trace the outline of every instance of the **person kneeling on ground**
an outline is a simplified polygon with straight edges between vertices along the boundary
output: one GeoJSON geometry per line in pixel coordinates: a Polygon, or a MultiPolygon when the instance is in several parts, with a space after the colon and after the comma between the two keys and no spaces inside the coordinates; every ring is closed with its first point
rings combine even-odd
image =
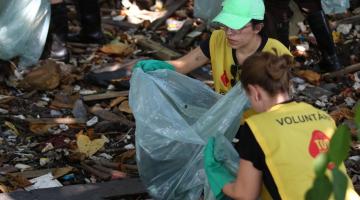
{"type": "MultiPolygon", "coordinates": [[[[326,152],[328,145],[316,145],[316,139],[323,143],[328,144],[336,128],[335,122],[327,113],[306,103],[292,101],[289,95],[289,88],[290,68],[293,63],[293,58],[285,55],[279,57],[269,53],[259,53],[248,58],[244,63],[240,79],[253,108],[258,114],[247,118],[244,127],[240,129],[236,136],[240,141],[234,145],[240,157],[239,169],[235,181],[227,184],[223,188],[223,193],[234,199],[256,199],[261,195],[263,199],[269,199],[265,194],[270,195],[274,199],[304,199],[307,191],[312,185],[315,178],[313,163],[316,156],[321,152],[326,152]],[[263,184],[267,190],[260,189],[263,184]]],[[[360,199],[354,190],[350,179],[348,179],[348,187],[345,199],[360,199]]],[[[341,163],[340,170],[346,174],[345,166],[341,163]]]]}
{"type": "Polygon", "coordinates": [[[159,69],[170,69],[185,74],[190,72],[210,62],[211,62],[215,91],[223,94],[229,91],[239,80],[238,72],[239,72],[245,59],[257,52],[269,52],[274,53],[274,48],[279,55],[287,54],[291,55],[288,49],[279,41],[268,37],[263,30],[263,21],[265,13],[265,8],[263,0],[224,0],[222,11],[214,18],[213,22],[220,24],[221,29],[213,31],[209,40],[203,41],[199,46],[182,57],[178,59],[169,61],[151,60],[144,60],[137,63],[133,68],[141,68],[144,72],[153,71],[159,69]]]}

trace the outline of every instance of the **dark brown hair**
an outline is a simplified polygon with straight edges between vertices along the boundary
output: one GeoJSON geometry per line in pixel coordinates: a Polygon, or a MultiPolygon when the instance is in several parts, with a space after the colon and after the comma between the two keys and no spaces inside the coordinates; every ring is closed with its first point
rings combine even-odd
{"type": "Polygon", "coordinates": [[[244,61],[240,78],[244,88],[247,90],[249,84],[261,86],[271,97],[281,92],[289,93],[290,69],[294,64],[294,59],[290,55],[286,55],[278,56],[271,53],[265,52],[257,53],[251,56],[244,61]]]}

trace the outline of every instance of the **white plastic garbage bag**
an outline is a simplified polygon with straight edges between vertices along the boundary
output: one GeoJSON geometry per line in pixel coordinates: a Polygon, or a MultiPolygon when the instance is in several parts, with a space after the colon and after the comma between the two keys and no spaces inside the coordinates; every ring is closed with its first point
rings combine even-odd
{"type": "MultiPolygon", "coordinates": [[[[136,120],[136,150],[138,169],[142,180],[153,198],[160,199],[198,200],[203,191],[208,188],[204,168],[203,151],[208,139],[214,136],[224,136],[230,141],[235,135],[239,127],[243,111],[248,104],[248,100],[242,87],[238,84],[224,96],[216,93],[203,83],[199,81],[170,70],[161,70],[145,73],[140,69],[135,69],[131,79],[130,95],[129,97],[130,105],[136,120]]],[[[238,165],[238,160],[229,163],[229,168],[235,170],[233,166],[238,165]]],[[[204,194],[208,200],[212,197],[207,195],[207,189],[204,194]]],[[[228,154],[219,153],[219,156],[228,154]]]]}
{"type": "Polygon", "coordinates": [[[328,14],[345,13],[350,6],[349,0],[321,0],[322,7],[325,13],[328,14]]]}
{"type": "Polygon", "coordinates": [[[4,60],[8,60],[18,56],[20,57],[19,66],[21,69],[35,64],[41,56],[48,32],[50,16],[50,5],[49,0],[0,0],[0,59],[4,60]]]}

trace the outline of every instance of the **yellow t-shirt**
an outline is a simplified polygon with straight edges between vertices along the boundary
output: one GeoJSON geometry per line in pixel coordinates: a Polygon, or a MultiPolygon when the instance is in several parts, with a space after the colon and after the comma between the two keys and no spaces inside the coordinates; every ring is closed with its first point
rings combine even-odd
{"type": "MultiPolygon", "coordinates": [[[[225,93],[230,90],[231,86],[231,79],[235,79],[234,78],[231,73],[231,66],[234,65],[233,50],[228,44],[225,32],[222,30],[217,30],[212,33],[210,40],[209,45],[212,69],[215,91],[219,93],[225,93]]],[[[291,55],[290,51],[280,42],[277,40],[270,38],[263,37],[262,45],[259,47],[258,51],[275,53],[273,49],[276,49],[278,55],[285,55],[283,54],[291,55]]]]}

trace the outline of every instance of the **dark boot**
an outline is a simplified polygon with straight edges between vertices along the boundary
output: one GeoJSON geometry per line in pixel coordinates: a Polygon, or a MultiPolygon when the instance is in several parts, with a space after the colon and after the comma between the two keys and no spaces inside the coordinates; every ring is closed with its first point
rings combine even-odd
{"type": "Polygon", "coordinates": [[[42,58],[50,58],[58,61],[69,62],[69,53],[66,47],[66,39],[68,32],[68,26],[67,22],[68,20],[66,7],[64,3],[55,4],[51,5],[51,12],[50,25],[48,34],[43,53],[42,58]]]}
{"type": "Polygon", "coordinates": [[[326,71],[335,71],[341,69],[341,65],[338,57],[336,52],[336,48],[333,41],[332,32],[330,29],[329,25],[324,12],[322,11],[319,11],[311,13],[308,15],[307,20],[314,35],[317,41],[318,47],[322,54],[322,61],[321,68],[326,71]]]}
{"type": "Polygon", "coordinates": [[[69,35],[68,41],[74,42],[89,43],[95,43],[102,44],[106,43],[104,35],[102,31],[101,24],[101,20],[100,9],[99,5],[98,0],[77,0],[76,5],[77,12],[79,13],[80,20],[81,26],[81,30],[79,34],[75,34],[69,35]]]}

